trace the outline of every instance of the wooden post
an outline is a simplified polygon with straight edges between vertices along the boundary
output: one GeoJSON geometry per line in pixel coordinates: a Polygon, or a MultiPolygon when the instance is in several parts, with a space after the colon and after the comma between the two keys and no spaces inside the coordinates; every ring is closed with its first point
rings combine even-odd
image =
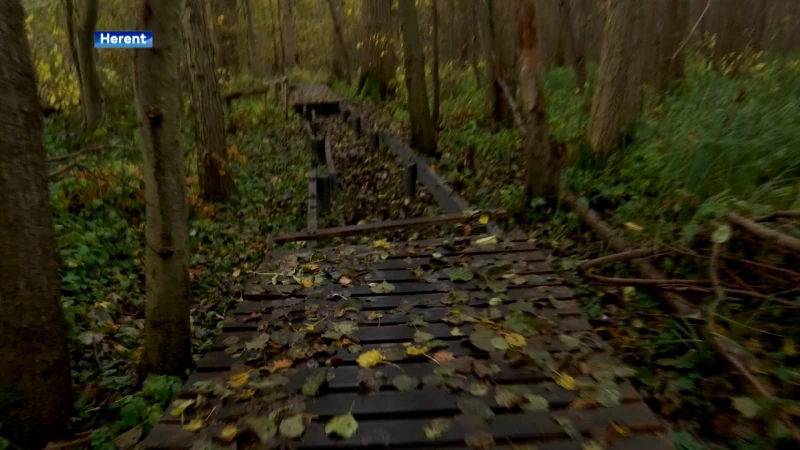
{"type": "Polygon", "coordinates": [[[357,134],[361,132],[361,117],[359,116],[353,116],[352,121],[352,125],[353,131],[357,134]]]}
{"type": "Polygon", "coordinates": [[[311,147],[312,152],[316,157],[320,164],[326,164],[325,143],[325,139],[319,139],[313,138],[311,142],[312,149],[311,147]]]}
{"type": "Polygon", "coordinates": [[[320,128],[320,124],[316,121],[312,119],[311,123],[310,121],[311,129],[312,133],[315,135],[319,132],[320,128]]]}
{"type": "Polygon", "coordinates": [[[328,178],[330,183],[329,190],[332,194],[336,192],[338,187],[336,170],[331,151],[330,141],[326,138],[324,141],[324,153],[325,163],[327,167],[328,178]]]}
{"type": "Polygon", "coordinates": [[[404,196],[407,198],[413,198],[416,192],[417,170],[416,163],[409,161],[406,165],[404,171],[404,196]]]}
{"type": "Polygon", "coordinates": [[[318,212],[321,215],[326,213],[329,211],[331,198],[330,185],[330,180],[327,174],[326,176],[317,178],[317,184],[316,182],[317,190],[318,212]]]}
{"type": "Polygon", "coordinates": [[[343,122],[347,123],[349,120],[350,114],[350,110],[344,108],[340,110],[340,116],[343,122]]]}
{"type": "Polygon", "coordinates": [[[373,151],[377,151],[380,147],[380,141],[378,133],[373,131],[370,135],[370,149],[373,151]]]}

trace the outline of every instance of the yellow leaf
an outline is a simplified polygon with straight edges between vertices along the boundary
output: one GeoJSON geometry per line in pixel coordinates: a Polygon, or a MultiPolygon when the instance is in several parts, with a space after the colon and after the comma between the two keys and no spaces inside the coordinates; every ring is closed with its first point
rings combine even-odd
{"type": "Polygon", "coordinates": [[[231,425],[225,427],[220,433],[219,437],[223,442],[228,443],[232,442],[238,433],[238,429],[235,425],[231,425]]]}
{"type": "Polygon", "coordinates": [[[385,360],[384,356],[382,352],[377,349],[373,349],[361,354],[357,359],[358,365],[363,368],[370,368],[375,366],[379,364],[385,360]]]}
{"type": "Polygon", "coordinates": [[[252,389],[248,389],[244,391],[240,397],[240,399],[245,400],[246,400],[254,396],[255,392],[256,391],[252,389]]]}
{"type": "Polygon", "coordinates": [[[525,338],[520,333],[510,332],[503,335],[504,340],[512,347],[518,348],[522,348],[526,346],[526,342],[525,338]]]}
{"type": "Polygon", "coordinates": [[[643,227],[635,223],[631,222],[626,222],[625,221],[624,226],[628,229],[635,232],[639,232],[643,231],[643,227]]]}
{"type": "Polygon", "coordinates": [[[288,359],[281,359],[273,362],[273,365],[269,372],[274,372],[278,370],[287,368],[291,368],[293,361],[288,359]]]}
{"type": "Polygon", "coordinates": [[[410,346],[408,347],[407,348],[407,354],[412,356],[416,356],[425,354],[427,351],[427,347],[422,347],[410,346]]]}
{"type": "Polygon", "coordinates": [[[630,434],[630,430],[625,427],[621,426],[614,422],[611,422],[612,427],[617,434],[619,434],[619,436],[624,437],[628,436],[630,434]]]}
{"type": "Polygon", "coordinates": [[[479,218],[478,222],[480,223],[478,224],[484,225],[488,224],[489,220],[489,215],[487,214],[482,214],[479,218]]]}
{"type": "Polygon", "coordinates": [[[622,287],[623,301],[627,302],[633,300],[636,292],[635,288],[631,286],[622,287]]]}
{"type": "Polygon", "coordinates": [[[793,357],[797,355],[797,351],[795,341],[785,338],[783,340],[782,350],[787,356],[791,356],[793,357]]]}
{"type": "Polygon", "coordinates": [[[577,389],[576,384],[576,380],[571,376],[566,374],[560,375],[555,380],[558,385],[563,388],[567,390],[574,391],[577,389]]]}
{"type": "Polygon", "coordinates": [[[188,399],[186,400],[182,400],[176,401],[174,406],[171,412],[172,416],[177,417],[183,415],[186,409],[190,406],[194,404],[194,399],[188,399]]]}
{"type": "Polygon", "coordinates": [[[305,267],[306,269],[311,271],[315,271],[319,269],[319,265],[318,264],[310,263],[311,264],[306,264],[305,267]]]}
{"type": "Polygon", "coordinates": [[[250,375],[246,372],[233,375],[228,379],[228,385],[233,388],[237,388],[242,386],[247,383],[250,375]]]}
{"type": "Polygon", "coordinates": [[[375,240],[372,245],[376,248],[382,249],[386,249],[387,250],[391,248],[391,243],[389,243],[387,239],[378,239],[380,240],[375,240]]]}
{"type": "Polygon", "coordinates": [[[191,421],[182,428],[185,430],[191,432],[196,432],[203,428],[205,424],[203,420],[201,419],[194,419],[191,421]]]}
{"type": "Polygon", "coordinates": [[[497,236],[495,235],[491,235],[493,236],[489,236],[476,240],[475,243],[477,245],[488,245],[497,244],[497,236]]]}
{"type": "Polygon", "coordinates": [[[313,286],[313,279],[309,278],[305,278],[300,280],[300,284],[305,288],[309,288],[313,286]]]}
{"type": "Polygon", "coordinates": [[[219,15],[217,18],[217,22],[219,25],[223,25],[225,18],[225,16],[223,15],[219,15]]]}

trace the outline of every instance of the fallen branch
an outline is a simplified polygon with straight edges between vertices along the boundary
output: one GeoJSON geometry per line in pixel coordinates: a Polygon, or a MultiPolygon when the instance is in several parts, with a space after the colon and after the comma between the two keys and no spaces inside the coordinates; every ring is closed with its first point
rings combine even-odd
{"type": "MultiPolygon", "coordinates": [[[[573,193],[565,192],[565,201],[600,237],[608,241],[613,249],[619,253],[626,252],[631,250],[627,242],[616,234],[609,224],[602,219],[597,212],[588,207],[578,205],[577,199],[573,193]]],[[[699,312],[697,308],[679,295],[673,292],[661,290],[659,296],[669,307],[681,315],[694,315],[699,312]]],[[[644,278],[655,280],[668,280],[647,258],[637,258],[630,260],[630,264],[640,272],[644,278]]]]}
{"type": "Polygon", "coordinates": [[[654,257],[654,251],[650,249],[635,249],[598,258],[592,260],[584,261],[580,266],[580,271],[588,273],[589,269],[601,265],[619,262],[625,262],[633,259],[645,257],[653,255],[654,257]]]}
{"type": "Polygon", "coordinates": [[[49,162],[58,162],[63,161],[77,157],[83,155],[115,149],[121,150],[136,151],[136,149],[129,147],[107,146],[100,146],[98,147],[93,147],[80,150],[66,155],[48,158],[46,161],[49,162]]]}
{"type": "MultiPolygon", "coordinates": [[[[775,398],[770,389],[758,380],[741,359],[740,354],[744,352],[731,343],[728,339],[717,334],[710,334],[709,339],[710,345],[717,355],[746,380],[757,393],[765,398],[774,400],[775,398]]],[[[597,212],[588,207],[578,205],[575,195],[566,191],[565,200],[596,233],[611,243],[612,248],[621,253],[629,251],[628,244],[621,238],[615,235],[610,225],[601,219],[597,212]]],[[[632,259],[631,263],[645,278],[664,281],[666,277],[648,261],[640,259],[632,259]]],[[[663,291],[668,295],[660,296],[672,310],[679,314],[685,314],[687,306],[695,310],[694,306],[690,304],[681,296],[676,293],[663,291]]],[[[792,435],[795,441],[800,445],[800,435],[790,418],[782,411],[779,415],[782,421],[792,435]]],[[[706,293],[712,290],[696,286],[682,286],[680,287],[665,287],[665,289],[677,289],[696,290],[703,289],[706,293]]],[[[718,285],[717,273],[712,273],[712,285],[718,285]]],[[[712,254],[712,261],[718,258],[718,247],[712,254]]],[[[716,308],[721,300],[720,296],[712,307],[716,308]]],[[[732,290],[725,290],[729,294],[739,293],[732,290]]],[[[715,289],[719,293],[724,293],[721,288],[715,289]]],[[[741,291],[749,295],[756,294],[746,291],[741,291]]],[[[712,264],[712,268],[716,270],[716,264],[712,264]]],[[[710,319],[713,326],[714,319],[710,319]]]]}
{"type": "Polygon", "coordinates": [[[83,446],[89,443],[91,439],[91,435],[87,435],[79,438],[68,441],[52,442],[47,445],[43,450],[65,450],[83,446]]]}
{"type": "Polygon", "coordinates": [[[82,166],[76,163],[72,163],[48,175],[48,182],[52,182],[57,180],[60,176],[69,171],[75,168],[82,167],[82,166]]]}
{"type": "Polygon", "coordinates": [[[228,93],[224,97],[224,101],[229,105],[234,100],[243,97],[266,93],[275,86],[288,81],[288,78],[284,76],[267,82],[264,85],[240,90],[228,93]]]}
{"type": "Polygon", "coordinates": [[[693,280],[671,279],[652,279],[630,278],[607,277],[589,273],[583,273],[584,277],[601,284],[629,286],[647,286],[668,288],[669,287],[680,288],[698,285],[703,286],[711,284],[711,280],[693,280]]]}
{"type": "Polygon", "coordinates": [[[477,219],[484,214],[494,217],[502,217],[506,215],[505,210],[487,210],[483,211],[470,211],[463,213],[456,213],[430,217],[425,217],[373,223],[369,224],[327,228],[314,231],[306,231],[286,234],[275,237],[273,243],[280,244],[297,241],[314,240],[371,233],[396,229],[402,229],[454,223],[468,223],[477,219]]]}
{"type": "Polygon", "coordinates": [[[800,219],[800,210],[789,210],[787,211],[777,211],[767,215],[754,218],[752,220],[756,222],[761,222],[772,221],[776,219],[784,218],[795,219],[800,219]]]}
{"type": "Polygon", "coordinates": [[[764,240],[770,241],[776,245],[796,252],[800,252],[800,239],[790,236],[759,224],[732,211],[725,212],[726,219],[734,225],[764,240]]]}

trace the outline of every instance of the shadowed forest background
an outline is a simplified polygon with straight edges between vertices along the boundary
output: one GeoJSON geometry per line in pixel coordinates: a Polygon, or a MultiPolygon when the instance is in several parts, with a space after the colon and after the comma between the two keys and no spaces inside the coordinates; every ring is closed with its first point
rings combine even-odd
{"type": "MultiPolygon", "coordinates": [[[[13,0],[0,7],[0,175],[0,449],[51,448],[128,449],[144,438],[167,410],[198,356],[209,350],[225,316],[241,299],[243,285],[272,245],[269,237],[306,229],[309,167],[313,164],[301,118],[292,112],[287,100],[298,86],[326,84],[345,102],[416,150],[472,208],[506,210],[498,222],[505,230],[519,229],[556,252],[552,262],[575,288],[586,316],[624,362],[637,369],[634,384],[651,408],[672,425],[671,439],[678,450],[794,448],[800,438],[800,268],[800,1],[794,0],[333,0],[13,0]],[[156,50],[94,48],[94,30],[153,30],[156,50]],[[629,252],[601,267],[580,266],[587,259],[629,252]],[[651,256],[652,264],[627,263],[651,256]],[[653,269],[670,280],[653,280],[653,269]]],[[[369,151],[368,137],[340,128],[333,151],[343,186],[319,224],[324,228],[443,214],[422,188],[412,200],[403,194],[403,170],[369,151]]],[[[422,236],[409,229],[380,237],[405,241],[422,236]]],[[[370,244],[372,239],[336,238],[328,242],[370,244]]],[[[469,225],[444,232],[469,234],[469,225]]]]}

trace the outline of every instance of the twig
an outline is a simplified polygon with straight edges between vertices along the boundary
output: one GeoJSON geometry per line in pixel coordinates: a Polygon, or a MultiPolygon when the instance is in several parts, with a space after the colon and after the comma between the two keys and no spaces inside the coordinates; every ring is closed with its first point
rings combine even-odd
{"type": "Polygon", "coordinates": [[[790,210],[786,211],[777,211],[767,215],[754,218],[752,220],[756,222],[760,222],[771,221],[776,219],[783,218],[800,219],[800,210],[790,210]]]}
{"type": "Polygon", "coordinates": [[[796,238],[761,225],[734,212],[730,211],[725,213],[726,219],[734,225],[749,232],[758,237],[765,240],[770,241],[776,245],[796,252],[800,252],[800,239],[796,238]]]}
{"type": "MultiPolygon", "coordinates": [[[[745,296],[753,298],[772,301],[781,304],[790,308],[800,308],[800,304],[773,296],[747,290],[733,289],[726,289],[727,293],[734,295],[745,296]]],[[[696,286],[672,286],[666,285],[662,288],[670,290],[683,290],[707,293],[714,293],[712,289],[696,286]]]]}
{"type": "Polygon", "coordinates": [[[654,255],[654,250],[650,249],[635,249],[598,258],[592,260],[584,261],[579,267],[582,272],[586,272],[591,268],[602,265],[619,262],[625,262],[630,260],[644,257],[654,255]]]}
{"type": "Polygon", "coordinates": [[[694,280],[672,279],[652,279],[608,277],[587,273],[583,273],[585,277],[602,284],[633,286],[673,287],[687,287],[695,285],[706,285],[710,284],[710,280],[694,280]]]}
{"type": "Polygon", "coordinates": [[[48,181],[50,182],[54,181],[60,177],[60,175],[61,175],[75,168],[80,167],[82,166],[76,163],[73,163],[48,175],[48,181]]]}
{"type": "Polygon", "coordinates": [[[681,45],[674,53],[671,58],[673,61],[689,41],[689,39],[695,31],[701,22],[708,10],[711,4],[712,0],[708,0],[707,4],[699,17],[686,37],[681,45]]]}
{"type": "Polygon", "coordinates": [[[97,147],[93,147],[79,150],[75,152],[65,155],[54,157],[48,158],[46,162],[58,162],[74,158],[78,156],[109,150],[115,149],[122,150],[135,151],[136,149],[130,147],[108,146],[101,146],[97,147]]]}
{"type": "Polygon", "coordinates": [[[45,450],[64,450],[78,447],[89,443],[91,439],[91,433],[89,435],[68,441],[64,441],[52,443],[49,443],[45,448],[45,450]]]}

